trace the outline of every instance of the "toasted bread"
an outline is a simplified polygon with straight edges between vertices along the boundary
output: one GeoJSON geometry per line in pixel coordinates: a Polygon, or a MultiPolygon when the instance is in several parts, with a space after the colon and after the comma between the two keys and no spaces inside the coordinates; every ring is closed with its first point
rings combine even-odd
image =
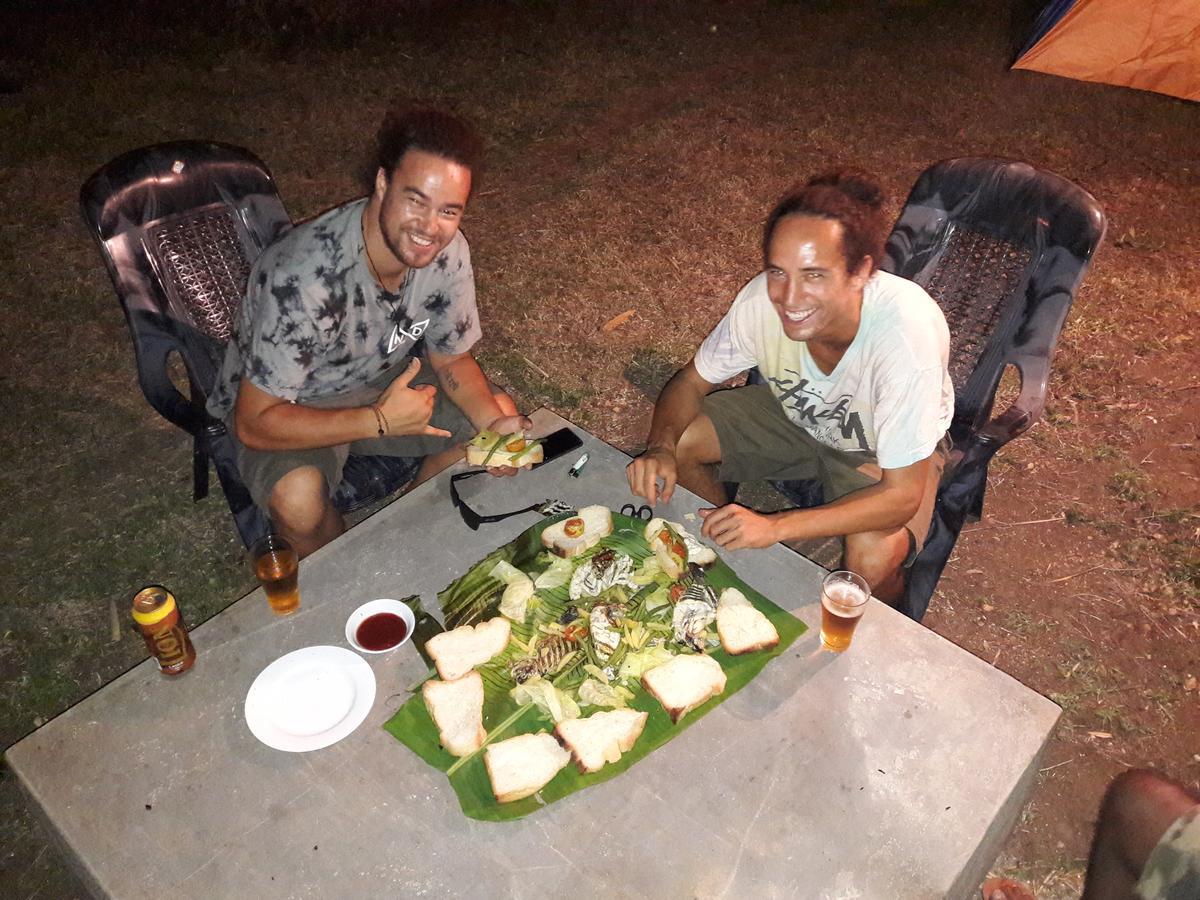
{"type": "Polygon", "coordinates": [[[439,739],[443,747],[454,756],[465,756],[479,749],[486,738],[486,732],[482,724],[482,711],[484,699],[484,691],[482,679],[479,673],[473,671],[456,680],[446,682],[430,678],[422,687],[422,695],[427,708],[439,731],[439,739]]]}
{"type": "Polygon", "coordinates": [[[475,625],[464,625],[449,631],[441,633],[429,639],[426,645],[426,652],[434,661],[440,677],[446,681],[452,681],[468,673],[476,666],[486,662],[506,648],[510,635],[510,622],[501,615],[475,625]]]}
{"type": "Polygon", "coordinates": [[[685,654],[676,656],[666,663],[646,671],[641,680],[645,689],[655,697],[676,723],[689,711],[699,706],[715,695],[723,692],[726,684],[726,677],[719,663],[711,657],[698,654],[685,654]]]}
{"type": "Polygon", "coordinates": [[[631,749],[643,730],[648,713],[627,708],[598,712],[586,718],[564,719],[555,727],[555,734],[571,753],[580,771],[584,773],[599,771],[605,764],[618,761],[623,753],[631,749]]]}
{"type": "Polygon", "coordinates": [[[508,466],[516,468],[543,462],[543,449],[540,443],[527,440],[520,432],[503,435],[491,430],[483,430],[466,445],[466,460],[469,465],[508,466]]]}
{"type": "Polygon", "coordinates": [[[484,751],[484,761],[494,795],[500,803],[508,803],[534,794],[547,784],[571,760],[571,754],[562,748],[552,735],[545,731],[534,734],[525,734],[489,745],[484,751]]]}
{"type": "Polygon", "coordinates": [[[768,618],[752,604],[738,589],[730,587],[722,592],[718,603],[716,619],[717,629],[723,648],[732,655],[754,652],[776,646],[780,640],[778,632],[768,618]]]}
{"type": "Polygon", "coordinates": [[[571,558],[579,555],[598,543],[602,538],[612,533],[613,523],[611,510],[604,506],[594,505],[581,508],[576,516],[572,516],[548,526],[541,534],[542,544],[556,554],[566,558],[571,558]],[[567,535],[567,524],[581,518],[584,527],[582,533],[576,536],[567,535]]]}

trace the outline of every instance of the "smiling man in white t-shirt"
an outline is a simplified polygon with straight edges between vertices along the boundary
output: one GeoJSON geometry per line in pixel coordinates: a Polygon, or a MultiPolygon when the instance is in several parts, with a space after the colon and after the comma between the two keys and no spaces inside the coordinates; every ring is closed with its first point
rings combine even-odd
{"type": "Polygon", "coordinates": [[[917,284],[878,270],[887,229],[881,188],[862,173],[844,172],[816,177],[783,197],[769,216],[764,233],[764,270],[746,285],[688,365],[675,374],[657,401],[645,453],[627,467],[631,490],[653,503],[669,500],[677,480],[718,506],[702,512],[704,536],[729,549],[765,547],[778,541],[844,536],[846,567],[865,576],[877,598],[894,603],[903,591],[903,567],[912,561],[926,538],[945,454],[945,434],[953,414],[953,387],[947,370],[949,338],[944,317],[935,302],[917,284]],[[728,501],[723,482],[815,478],[822,482],[825,505],[763,515],[728,501]],[[756,365],[767,383],[712,393],[716,385],[756,365]]]}

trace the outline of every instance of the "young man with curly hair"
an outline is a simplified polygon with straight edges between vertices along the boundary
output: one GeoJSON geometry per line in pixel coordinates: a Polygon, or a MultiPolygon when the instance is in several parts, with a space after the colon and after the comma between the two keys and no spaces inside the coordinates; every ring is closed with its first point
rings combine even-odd
{"type": "Polygon", "coordinates": [[[227,421],[237,440],[239,468],[254,499],[269,514],[276,528],[305,556],[341,533],[345,524],[331,500],[349,452],[424,457],[416,480],[423,480],[462,456],[461,443],[485,427],[508,433],[530,427],[508,396],[492,388],[470,351],[481,336],[469,247],[459,229],[483,147],[473,128],[455,116],[432,108],[413,108],[389,113],[380,130],[370,196],[337,207],[287,233],[260,256],[252,270],[237,329],[209,404],[210,413],[227,421]]]}
{"type": "Polygon", "coordinates": [[[838,172],[817,177],[785,194],[768,217],[763,238],[764,271],[746,285],[690,363],[673,376],[656,403],[645,453],[627,467],[631,490],[652,503],[669,500],[677,480],[717,506],[703,511],[703,535],[730,549],[765,547],[779,541],[844,536],[846,567],[866,577],[876,597],[894,603],[903,592],[903,567],[912,560],[926,538],[946,449],[945,434],[952,418],[954,393],[948,370],[949,335],[944,317],[936,304],[919,285],[879,270],[887,231],[882,190],[870,177],[858,172],[838,172]],[[762,514],[728,501],[723,482],[819,478],[826,502],[819,507],[762,514]],[[716,385],[756,366],[766,383],[720,391],[716,385]]]}

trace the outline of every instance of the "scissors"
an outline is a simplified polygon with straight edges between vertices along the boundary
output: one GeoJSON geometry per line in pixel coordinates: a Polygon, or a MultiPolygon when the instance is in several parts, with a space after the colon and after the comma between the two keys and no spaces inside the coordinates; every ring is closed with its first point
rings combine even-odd
{"type": "Polygon", "coordinates": [[[653,511],[650,506],[644,505],[636,507],[631,503],[627,503],[622,506],[620,510],[620,514],[648,521],[653,517],[653,511]]]}

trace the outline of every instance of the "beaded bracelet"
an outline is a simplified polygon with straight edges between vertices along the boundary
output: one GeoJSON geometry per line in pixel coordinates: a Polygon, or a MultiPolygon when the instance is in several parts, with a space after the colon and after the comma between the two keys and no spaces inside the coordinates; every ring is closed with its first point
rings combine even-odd
{"type": "Polygon", "coordinates": [[[388,421],[378,406],[372,404],[371,408],[376,418],[379,438],[386,435],[390,429],[388,421]]]}

